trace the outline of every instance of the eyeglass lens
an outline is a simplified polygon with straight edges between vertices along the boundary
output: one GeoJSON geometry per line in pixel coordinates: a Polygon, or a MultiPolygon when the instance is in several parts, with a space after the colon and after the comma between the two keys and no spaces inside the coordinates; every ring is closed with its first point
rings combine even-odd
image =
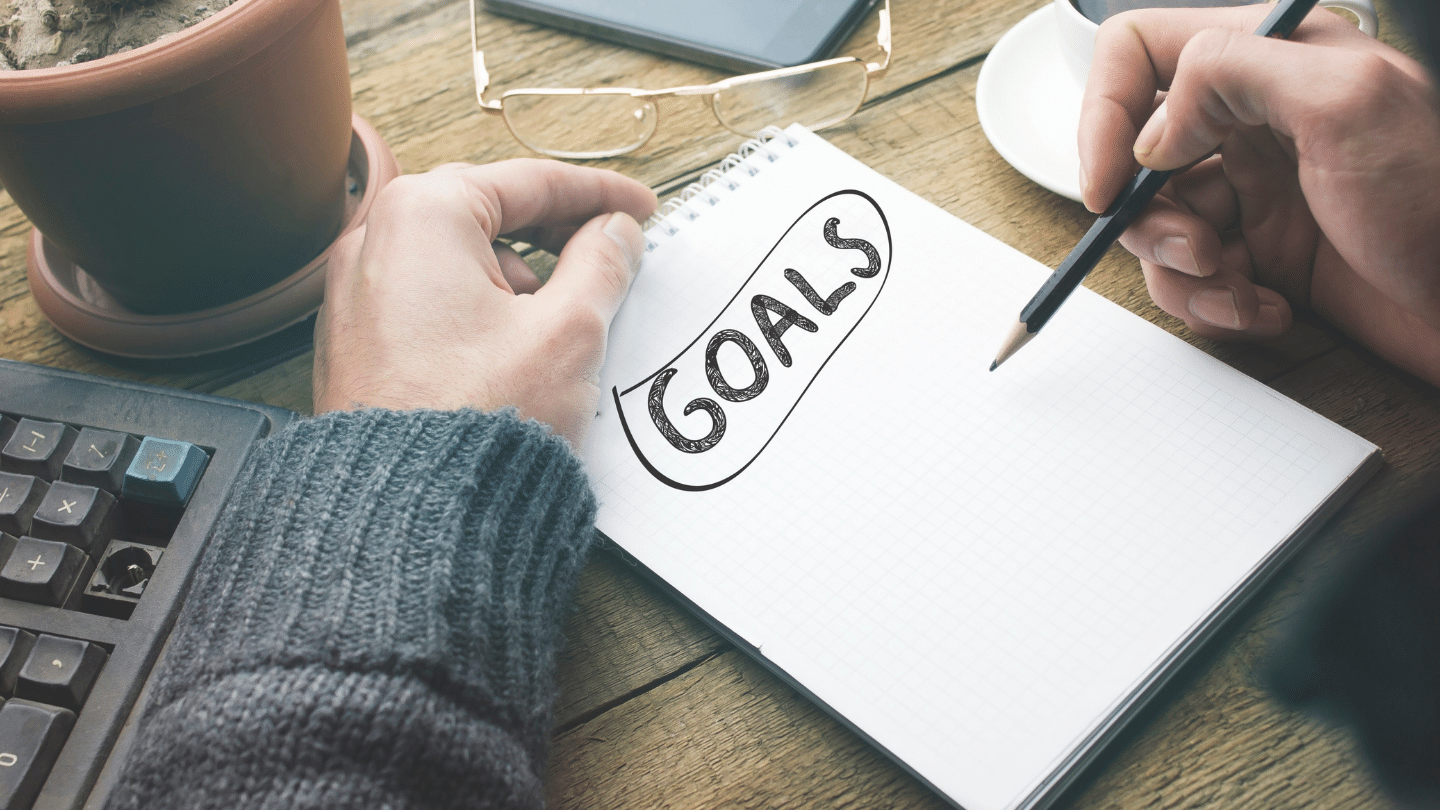
{"type": "Polygon", "coordinates": [[[856,60],[820,67],[792,75],[742,81],[714,95],[713,105],[716,116],[725,126],[739,133],[752,136],[769,125],[783,126],[798,123],[810,129],[817,129],[837,123],[851,116],[863,102],[867,87],[866,65],[856,60]]]}
{"type": "Polygon", "coordinates": [[[631,151],[644,143],[654,131],[656,124],[656,109],[651,102],[624,94],[577,94],[516,93],[504,95],[503,102],[504,117],[514,136],[527,146],[539,152],[562,158],[605,157],[631,151]]]}

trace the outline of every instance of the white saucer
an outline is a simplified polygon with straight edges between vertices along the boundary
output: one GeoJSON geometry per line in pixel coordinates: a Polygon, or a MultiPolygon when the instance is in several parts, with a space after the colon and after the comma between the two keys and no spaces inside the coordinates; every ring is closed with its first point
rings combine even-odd
{"type": "Polygon", "coordinates": [[[1048,4],[1021,21],[998,41],[982,65],[976,92],[977,111],[983,130],[998,153],[1017,170],[1043,187],[1073,200],[1080,201],[1078,148],[1076,139],[1083,87],[1070,70],[1061,51],[1053,5],[1048,4]]]}

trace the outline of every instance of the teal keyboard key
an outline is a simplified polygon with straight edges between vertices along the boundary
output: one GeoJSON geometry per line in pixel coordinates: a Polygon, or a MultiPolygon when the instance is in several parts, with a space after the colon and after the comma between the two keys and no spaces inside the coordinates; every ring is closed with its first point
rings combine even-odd
{"type": "Polygon", "coordinates": [[[122,490],[124,498],[162,506],[183,507],[192,495],[208,462],[208,455],[201,448],[187,442],[145,437],[125,474],[122,490]]]}

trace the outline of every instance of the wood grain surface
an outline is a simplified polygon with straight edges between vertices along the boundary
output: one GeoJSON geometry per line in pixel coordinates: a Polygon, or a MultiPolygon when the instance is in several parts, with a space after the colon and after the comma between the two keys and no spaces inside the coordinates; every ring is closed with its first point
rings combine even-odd
{"type": "MultiPolygon", "coordinates": [[[[1302,317],[1289,335],[1258,345],[1222,345],[1199,339],[1148,301],[1136,261],[1117,247],[1086,282],[1090,287],[1381,446],[1388,465],[1179,682],[1063,806],[1078,808],[1387,808],[1344,734],[1274,704],[1259,686],[1261,661],[1304,600],[1366,543],[1371,529],[1413,498],[1440,458],[1440,395],[1432,388],[1392,368],[1316,320],[1302,317]]],[[[616,558],[600,553],[582,578],[563,665],[548,797],[556,808],[937,808],[947,806],[931,792],[683,611],[616,558]]],[[[1004,162],[987,143],[976,117],[973,92],[985,56],[1000,35],[1047,0],[898,0],[894,7],[895,64],[855,118],[822,134],[862,161],[1017,249],[1053,267],[1068,251],[1093,219],[1080,206],[1035,186],[1004,162]]],[[[470,70],[467,6],[456,0],[343,0],[356,110],[376,125],[408,172],[454,161],[482,162],[528,155],[498,120],[479,111],[470,70]]],[[[270,364],[176,370],[118,365],[73,346],[48,326],[27,292],[24,253],[29,224],[5,194],[0,196],[0,323],[6,331],[6,357],[205,390],[309,412],[311,356],[307,353],[270,364]]],[[[668,86],[715,80],[716,71],[483,14],[478,30],[495,90],[526,86],[668,86]]],[[[740,139],[718,126],[701,99],[665,104],[654,140],[635,155],[596,163],[638,178],[664,192],[684,185],[735,147],[740,139]]],[[[873,17],[841,50],[865,57],[875,54],[873,17]]]]}

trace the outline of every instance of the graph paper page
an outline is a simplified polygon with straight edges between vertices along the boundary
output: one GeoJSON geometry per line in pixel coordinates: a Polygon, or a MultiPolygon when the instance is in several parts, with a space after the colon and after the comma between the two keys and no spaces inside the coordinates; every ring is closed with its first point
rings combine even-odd
{"type": "Polygon", "coordinates": [[[1020,309],[1051,271],[899,187],[814,135],[793,129],[737,168],[661,226],[646,232],[654,244],[612,329],[601,406],[583,455],[601,502],[598,527],[611,539],[966,810],[1001,810],[1017,805],[1201,622],[1355,473],[1375,447],[1086,289],[1073,295],[1038,338],[993,374],[987,367],[1020,309]]]}

